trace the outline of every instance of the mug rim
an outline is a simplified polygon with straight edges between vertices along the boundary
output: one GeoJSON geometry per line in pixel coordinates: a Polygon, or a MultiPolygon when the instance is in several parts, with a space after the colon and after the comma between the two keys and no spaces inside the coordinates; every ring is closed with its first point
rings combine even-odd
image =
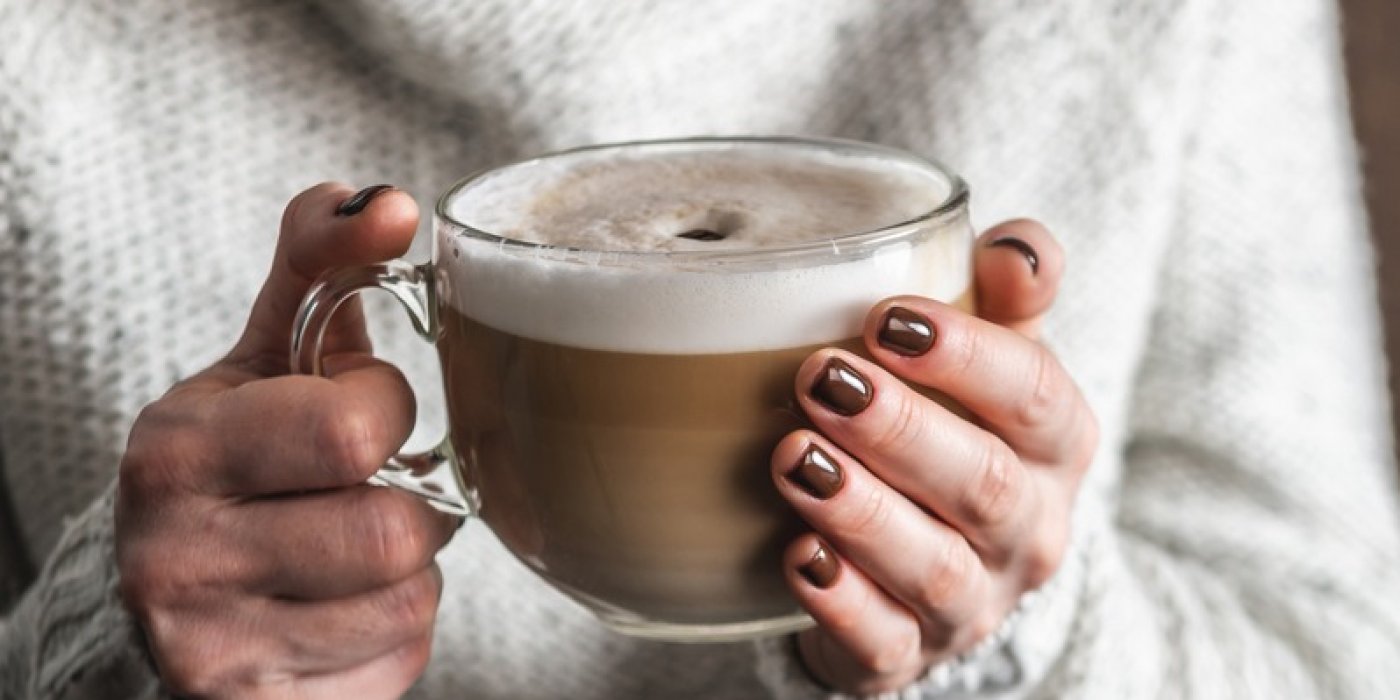
{"type": "Polygon", "coordinates": [[[936,160],[891,147],[851,139],[789,136],[697,136],[691,137],[635,140],[595,144],[554,151],[480,169],[456,181],[439,196],[434,209],[437,219],[457,229],[454,235],[483,241],[503,252],[565,258],[606,256],[613,262],[644,261],[723,263],[801,257],[813,253],[828,255],[881,247],[927,233],[929,225],[937,225],[955,217],[964,210],[970,195],[967,185],[959,175],[936,160]],[[949,191],[942,201],[926,212],[896,223],[801,243],[759,248],[713,250],[625,250],[566,246],[521,240],[490,232],[461,221],[449,213],[448,206],[459,193],[483,177],[500,170],[571,155],[623,148],[726,144],[743,145],[796,146],[829,150],[855,151],[868,155],[898,159],[934,173],[948,181],[949,191]]]}

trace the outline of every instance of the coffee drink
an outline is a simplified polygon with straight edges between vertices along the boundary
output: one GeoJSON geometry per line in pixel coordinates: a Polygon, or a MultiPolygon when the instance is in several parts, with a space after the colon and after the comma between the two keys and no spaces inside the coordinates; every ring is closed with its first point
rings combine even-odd
{"type": "Polygon", "coordinates": [[[434,274],[438,337],[454,446],[464,482],[479,498],[479,514],[520,560],[624,632],[669,638],[725,638],[802,623],[780,571],[782,549],[804,527],[778,496],[769,477],[769,452],[784,434],[807,424],[794,399],[794,370],[815,349],[834,345],[861,353],[860,325],[870,305],[889,295],[917,294],[970,307],[970,235],[957,179],[913,158],[863,146],[829,142],[702,140],[587,149],[513,165],[467,181],[443,197],[435,239],[434,274]]]}
{"type": "Polygon", "coordinates": [[[392,457],[371,481],[412,492],[443,512],[481,516],[519,560],[622,633],[679,641],[718,641],[786,632],[811,624],[787,591],[781,567],[781,549],[804,528],[769,479],[770,452],[784,434],[808,424],[794,397],[795,371],[810,353],[831,345],[862,354],[861,325],[869,307],[885,297],[913,293],[971,309],[971,231],[962,181],[934,164],[878,146],[829,140],[740,138],[641,142],[580,149],[525,161],[463,180],[441,197],[436,210],[433,260],[421,266],[398,261],[329,272],[308,291],[292,329],[292,365],[300,373],[322,373],[320,339],[337,306],[363,289],[380,288],[402,302],[422,336],[438,345],[449,412],[449,435],[435,450],[392,457]]]}

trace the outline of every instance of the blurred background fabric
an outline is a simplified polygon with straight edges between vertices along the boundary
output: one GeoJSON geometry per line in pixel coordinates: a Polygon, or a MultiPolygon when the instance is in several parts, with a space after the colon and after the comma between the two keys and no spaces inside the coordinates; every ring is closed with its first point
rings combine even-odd
{"type": "Polygon", "coordinates": [[[1385,318],[1387,352],[1391,368],[1389,376],[1393,423],[1400,432],[1400,405],[1396,400],[1400,393],[1400,346],[1400,3],[1395,0],[1342,0],[1347,64],[1351,86],[1353,119],[1361,149],[1367,202],[1380,261],[1380,302],[1385,318]]]}

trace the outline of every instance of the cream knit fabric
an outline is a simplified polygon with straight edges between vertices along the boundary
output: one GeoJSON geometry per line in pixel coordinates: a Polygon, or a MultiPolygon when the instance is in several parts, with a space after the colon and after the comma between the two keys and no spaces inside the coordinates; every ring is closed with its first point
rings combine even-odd
{"type": "MultiPolygon", "coordinates": [[[[1125,698],[1400,698],[1400,551],[1372,281],[1339,68],[1335,10],[1323,0],[1063,0],[623,2],[162,0],[0,0],[0,445],[17,523],[43,574],[0,627],[0,697],[147,697],[157,692],[132,625],[114,600],[109,486],[135,413],[172,383],[215,360],[234,340],[269,260],[282,204],[317,180],[397,183],[425,201],[458,175],[508,157],[588,142],[697,133],[812,133],[872,140],[943,158],[972,182],[974,215],[982,226],[1011,215],[1040,217],[1064,240],[1070,265],[1048,337],[1097,409],[1104,446],[1080,498],[1073,551],[1062,573],[1028,603],[1006,639],[964,665],[939,669],[903,695],[1125,698]]],[[[469,525],[439,558],[447,575],[433,662],[413,696],[501,698],[746,697],[817,695],[780,643],[672,647],[614,636],[518,566],[480,525],[469,525]]],[[[386,306],[379,347],[423,389],[423,413],[441,426],[431,355],[386,306]]]]}

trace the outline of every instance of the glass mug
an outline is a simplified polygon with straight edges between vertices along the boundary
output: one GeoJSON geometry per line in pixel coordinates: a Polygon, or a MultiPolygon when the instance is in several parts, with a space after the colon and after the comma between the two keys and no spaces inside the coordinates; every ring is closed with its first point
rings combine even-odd
{"type": "Polygon", "coordinates": [[[789,138],[702,138],[595,146],[543,156],[470,176],[451,187],[436,203],[432,260],[419,266],[400,261],[329,272],[310,289],[293,327],[292,368],[320,375],[320,343],[326,323],[341,302],[363,289],[386,290],[405,306],[418,333],[439,350],[450,432],[435,450],[393,457],[372,481],[416,494],[444,512],[480,517],[520,561],[620,633],[674,641],[724,641],[790,632],[811,624],[788,591],[781,568],[781,551],[804,527],[770,482],[769,453],[787,432],[808,425],[793,396],[794,373],[804,358],[819,347],[838,346],[864,355],[860,328],[871,305],[888,296],[913,293],[972,309],[971,252],[974,235],[967,217],[968,190],[958,176],[935,164],[895,150],[855,142],[789,138]],[[474,226],[497,203],[528,196],[529,174],[646,160],[695,157],[779,159],[926,177],[933,206],[904,222],[812,242],[736,250],[596,251],[513,240],[474,226]]]}

